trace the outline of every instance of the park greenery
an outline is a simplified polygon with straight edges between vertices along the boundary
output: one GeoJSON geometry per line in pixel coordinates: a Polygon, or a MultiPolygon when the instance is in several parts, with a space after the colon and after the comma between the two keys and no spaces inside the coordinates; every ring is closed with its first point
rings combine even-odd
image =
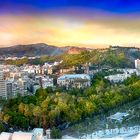
{"type": "Polygon", "coordinates": [[[17,98],[11,99],[5,102],[1,113],[0,114],[0,120],[6,123],[8,123],[11,127],[26,130],[30,128],[32,129],[36,127],[41,127],[45,129],[57,127],[58,129],[63,127],[59,127],[65,124],[70,125],[74,124],[88,117],[92,117],[96,114],[100,114],[107,111],[112,109],[118,106],[134,100],[140,97],[140,77],[134,75],[130,78],[123,82],[125,83],[118,84],[114,84],[104,79],[101,75],[97,74],[93,79],[92,86],[84,90],[76,89],[72,89],[68,91],[61,89],[53,89],[49,88],[45,89],[40,88],[35,95],[22,97],[19,94],[17,98]]]}

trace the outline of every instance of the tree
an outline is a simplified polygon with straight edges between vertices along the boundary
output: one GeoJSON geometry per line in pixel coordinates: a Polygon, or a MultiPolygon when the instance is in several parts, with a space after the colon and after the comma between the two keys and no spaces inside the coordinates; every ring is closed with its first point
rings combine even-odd
{"type": "Polygon", "coordinates": [[[32,110],[30,110],[30,108],[28,104],[25,104],[24,111],[24,116],[29,117],[32,115],[32,110]]]}
{"type": "MultiPolygon", "coordinates": [[[[49,113],[50,122],[50,126],[54,126],[56,123],[56,125],[59,124],[60,120],[59,121],[60,117],[60,111],[59,107],[55,107],[55,109],[52,109],[49,113]]],[[[61,119],[62,121],[62,118],[61,119]]]]}
{"type": "Polygon", "coordinates": [[[41,114],[41,110],[40,106],[35,106],[33,110],[33,114],[35,117],[35,125],[38,126],[39,117],[41,114]]]}
{"type": "Polygon", "coordinates": [[[51,131],[51,139],[61,139],[62,137],[62,131],[61,133],[60,129],[53,127],[51,131]]]}
{"type": "Polygon", "coordinates": [[[41,88],[37,90],[35,96],[38,97],[39,100],[42,101],[47,98],[47,90],[46,90],[42,88],[41,88]]]}
{"type": "Polygon", "coordinates": [[[48,118],[47,113],[48,108],[49,98],[46,98],[41,104],[41,112],[42,124],[43,128],[47,128],[47,124],[48,126],[47,121],[47,116],[48,118]]]}
{"type": "Polygon", "coordinates": [[[8,123],[10,119],[10,116],[7,114],[4,115],[4,120],[3,118],[4,122],[8,123]]]}
{"type": "Polygon", "coordinates": [[[18,107],[20,113],[21,111],[22,115],[24,112],[25,104],[24,103],[20,103],[18,107]]]}
{"type": "Polygon", "coordinates": [[[103,92],[105,84],[103,79],[102,81],[101,79],[101,82],[100,80],[96,86],[96,89],[97,93],[102,92],[103,92]]]}
{"type": "Polygon", "coordinates": [[[4,131],[5,131],[5,130],[4,126],[0,123],[0,133],[4,131]]]}

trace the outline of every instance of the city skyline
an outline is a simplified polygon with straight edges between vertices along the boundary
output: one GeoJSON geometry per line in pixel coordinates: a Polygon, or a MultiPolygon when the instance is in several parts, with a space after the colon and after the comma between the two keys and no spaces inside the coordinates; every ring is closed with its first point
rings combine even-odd
{"type": "Polygon", "coordinates": [[[77,0],[76,2],[73,0],[57,0],[54,2],[50,0],[47,1],[43,0],[35,0],[37,1],[29,0],[30,1],[24,0],[8,0],[0,3],[0,36],[1,40],[0,47],[5,47],[20,44],[45,43],[58,46],[72,46],[91,47],[95,48],[100,47],[107,47],[110,45],[116,45],[139,46],[140,42],[139,38],[140,32],[140,2],[136,1],[126,0],[124,3],[124,0],[113,0],[115,1],[108,0],[104,0],[100,2],[96,0],[91,1],[89,0],[77,0]]]}

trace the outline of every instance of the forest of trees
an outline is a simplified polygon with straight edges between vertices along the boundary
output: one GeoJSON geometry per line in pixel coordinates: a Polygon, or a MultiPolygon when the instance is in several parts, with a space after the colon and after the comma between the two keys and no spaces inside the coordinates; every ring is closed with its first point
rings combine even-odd
{"type": "Polygon", "coordinates": [[[37,127],[42,127],[46,129],[49,128],[58,127],[63,124],[73,124],[87,117],[90,117],[96,114],[101,114],[99,113],[105,112],[117,106],[136,99],[140,97],[140,77],[135,76],[135,75],[127,79],[124,83],[120,84],[112,84],[108,81],[103,79],[103,77],[97,74],[93,81],[92,86],[84,90],[72,89],[70,91],[56,90],[58,89],[52,90],[51,88],[45,89],[38,89],[35,95],[23,97],[19,96],[17,98],[8,100],[5,104],[0,115],[0,120],[9,124],[11,127],[21,129],[27,130],[30,126],[31,129],[37,127]]]}

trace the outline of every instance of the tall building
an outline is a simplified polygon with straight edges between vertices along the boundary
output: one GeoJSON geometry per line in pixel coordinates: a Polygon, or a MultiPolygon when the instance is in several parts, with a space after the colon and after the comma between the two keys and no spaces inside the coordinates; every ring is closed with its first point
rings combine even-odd
{"type": "Polygon", "coordinates": [[[135,68],[140,70],[140,59],[136,59],[135,62],[135,68]]]}
{"type": "Polygon", "coordinates": [[[3,72],[0,72],[0,98],[5,99],[7,99],[7,91],[6,80],[4,80],[4,76],[3,72]]]}
{"type": "Polygon", "coordinates": [[[23,78],[19,78],[17,82],[17,87],[18,85],[20,95],[24,96],[25,95],[27,94],[27,83],[23,78]]]}
{"type": "Polygon", "coordinates": [[[48,76],[36,76],[35,78],[35,82],[39,84],[41,88],[42,86],[42,88],[53,87],[54,86],[53,82],[53,78],[51,78],[48,76]]]}
{"type": "Polygon", "coordinates": [[[0,71],[0,79],[4,79],[4,76],[3,71],[0,71]]]}
{"type": "Polygon", "coordinates": [[[13,98],[13,89],[12,82],[8,81],[6,83],[7,93],[7,97],[8,99],[13,98]]]}

